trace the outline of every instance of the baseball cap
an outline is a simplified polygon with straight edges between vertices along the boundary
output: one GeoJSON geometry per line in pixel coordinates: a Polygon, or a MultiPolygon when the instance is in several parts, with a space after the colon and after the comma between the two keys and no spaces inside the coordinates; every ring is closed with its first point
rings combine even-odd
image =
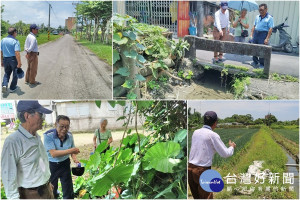
{"type": "Polygon", "coordinates": [[[17,68],[16,72],[17,74],[18,79],[22,79],[24,76],[24,72],[21,68],[17,68]]]}
{"type": "Polygon", "coordinates": [[[31,24],[30,27],[30,29],[41,29],[35,24],[31,24]]]}
{"type": "Polygon", "coordinates": [[[204,118],[213,120],[214,121],[218,120],[217,114],[213,111],[208,111],[204,114],[204,118]]]}
{"type": "Polygon", "coordinates": [[[18,112],[28,111],[33,110],[40,113],[49,114],[53,112],[54,111],[49,110],[45,108],[41,105],[40,105],[38,101],[30,100],[22,100],[18,102],[17,109],[18,112]]]}
{"type": "Polygon", "coordinates": [[[228,7],[228,2],[226,1],[221,1],[221,4],[220,4],[222,8],[223,9],[227,9],[228,7]]]}

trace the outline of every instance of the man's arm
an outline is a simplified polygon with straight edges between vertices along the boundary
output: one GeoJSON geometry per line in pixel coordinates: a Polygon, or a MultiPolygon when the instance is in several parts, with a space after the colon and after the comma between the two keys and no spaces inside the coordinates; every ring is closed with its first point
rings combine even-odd
{"type": "Polygon", "coordinates": [[[218,136],[210,138],[212,139],[212,143],[215,149],[221,157],[225,158],[229,157],[233,155],[234,151],[235,144],[233,143],[232,142],[232,146],[229,147],[228,149],[220,138],[221,137],[218,136]]]}
{"type": "Polygon", "coordinates": [[[14,143],[7,139],[4,143],[2,151],[1,162],[1,173],[3,185],[4,185],[5,193],[8,199],[19,199],[18,187],[17,180],[18,175],[17,172],[17,159],[16,150],[19,150],[19,148],[15,147],[14,143]]]}
{"type": "Polygon", "coordinates": [[[20,52],[19,51],[15,51],[16,58],[18,63],[17,68],[21,68],[22,65],[20,56],[20,52]]]}
{"type": "Polygon", "coordinates": [[[53,158],[58,157],[59,157],[71,154],[76,154],[80,153],[79,149],[74,147],[75,148],[71,148],[66,150],[59,150],[53,149],[49,150],[49,152],[53,158]]]}
{"type": "Polygon", "coordinates": [[[251,38],[253,38],[254,31],[255,29],[255,25],[254,25],[251,31],[250,39],[251,38]]]}
{"type": "Polygon", "coordinates": [[[1,50],[1,66],[4,67],[3,58],[3,52],[1,50]]]}
{"type": "Polygon", "coordinates": [[[74,163],[79,163],[79,159],[78,161],[76,154],[71,154],[72,160],[73,158],[74,163]]]}
{"type": "Polygon", "coordinates": [[[215,14],[215,17],[216,27],[219,31],[221,33],[222,32],[223,33],[221,26],[220,19],[218,12],[218,10],[215,14]]]}
{"type": "Polygon", "coordinates": [[[96,139],[97,141],[97,137],[98,136],[94,135],[93,140],[94,147],[96,150],[97,144],[96,139]]]}
{"type": "Polygon", "coordinates": [[[54,142],[52,138],[46,134],[44,134],[44,145],[47,152],[48,150],[50,154],[53,158],[58,157],[59,157],[71,154],[77,154],[79,153],[79,149],[74,147],[66,150],[56,150],[56,148],[54,144],[54,142]]]}
{"type": "Polygon", "coordinates": [[[268,32],[268,34],[265,40],[264,39],[264,44],[266,44],[266,46],[269,42],[269,40],[271,36],[272,32],[272,28],[270,28],[268,32]]]}

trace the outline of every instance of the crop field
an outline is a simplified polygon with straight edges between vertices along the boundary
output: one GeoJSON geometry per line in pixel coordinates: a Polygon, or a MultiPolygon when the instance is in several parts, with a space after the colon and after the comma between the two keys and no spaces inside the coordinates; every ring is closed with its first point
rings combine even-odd
{"type": "Polygon", "coordinates": [[[244,149],[246,144],[250,141],[253,134],[257,132],[259,129],[236,128],[235,128],[231,128],[233,129],[216,129],[215,132],[219,134],[221,138],[225,145],[227,145],[229,141],[230,140],[236,143],[236,147],[235,149],[234,156],[229,158],[223,158],[217,154],[215,154],[213,161],[213,166],[218,167],[219,167],[223,166],[226,162],[230,162],[233,164],[234,162],[231,161],[235,160],[237,157],[239,152],[243,149],[244,149]]]}
{"type": "MultiPolygon", "coordinates": [[[[229,139],[231,139],[237,143],[237,147],[243,145],[242,140],[243,136],[250,142],[244,141],[244,147],[239,151],[235,150],[234,157],[233,155],[234,160],[226,160],[226,163],[222,163],[222,165],[218,167],[212,167],[215,169],[224,177],[229,173],[232,175],[235,174],[239,177],[242,173],[246,173],[249,167],[255,160],[263,161],[262,169],[260,170],[269,169],[271,172],[280,174],[281,177],[286,170],[285,164],[287,161],[287,157],[285,156],[285,152],[275,141],[271,136],[272,130],[266,127],[264,127],[259,130],[255,132],[250,129],[245,135],[239,134],[237,130],[226,129],[221,131],[216,129],[216,132],[221,135],[222,140],[225,138],[227,144],[229,139]],[[240,140],[233,139],[228,136],[231,135],[241,139],[240,140]],[[223,133],[225,135],[227,130],[229,135],[222,137],[223,133]]],[[[257,185],[253,177],[250,184],[246,185],[248,189],[251,187],[255,188],[254,192],[247,194],[242,194],[238,192],[241,188],[245,186],[241,181],[237,180],[236,185],[228,185],[225,180],[225,188],[222,192],[216,193],[214,197],[217,199],[221,199],[228,198],[232,199],[241,198],[258,199],[263,198],[288,199],[295,198],[295,192],[286,190],[287,191],[283,191],[277,192],[273,189],[269,192],[265,190],[266,187],[270,187],[272,188],[276,187],[280,188],[283,187],[288,188],[289,185],[283,184],[282,180],[277,183],[276,186],[270,183],[267,177],[265,181],[258,186],[263,190],[259,190],[257,185]],[[232,191],[228,191],[226,187],[230,187],[234,187],[232,191]]]]}
{"type": "Polygon", "coordinates": [[[295,143],[299,144],[299,129],[274,129],[275,132],[294,142],[297,142],[295,143]]]}

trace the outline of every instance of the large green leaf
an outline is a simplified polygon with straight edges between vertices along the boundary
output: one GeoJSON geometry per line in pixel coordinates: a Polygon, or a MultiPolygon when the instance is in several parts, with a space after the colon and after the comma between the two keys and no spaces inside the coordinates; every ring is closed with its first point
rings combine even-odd
{"type": "Polygon", "coordinates": [[[97,180],[95,185],[91,192],[92,192],[92,194],[96,196],[100,196],[105,195],[112,186],[117,185],[121,183],[126,183],[130,178],[134,168],[134,165],[118,165],[112,169],[104,176],[98,180],[97,180]]]}
{"type": "Polygon", "coordinates": [[[100,157],[100,153],[93,153],[95,154],[91,155],[89,160],[86,166],[86,169],[89,169],[96,170],[98,166],[99,165],[101,160],[100,157]]]}
{"type": "Polygon", "coordinates": [[[137,103],[138,110],[142,109],[146,109],[150,108],[153,104],[154,101],[150,101],[152,100],[148,101],[139,101],[135,102],[137,103]]]}
{"type": "MultiPolygon", "coordinates": [[[[137,97],[137,95],[135,93],[131,92],[129,93],[128,93],[126,97],[127,97],[127,99],[131,100],[132,99],[136,99],[137,97]]],[[[123,85],[123,87],[124,87],[124,86],[123,85]]]]}
{"type": "Polygon", "coordinates": [[[138,81],[145,81],[146,79],[140,74],[136,74],[135,76],[138,81]]]}
{"type": "Polygon", "coordinates": [[[145,46],[141,45],[143,44],[138,43],[137,42],[136,47],[141,50],[145,50],[146,49],[145,46]]]}
{"type": "Polygon", "coordinates": [[[124,149],[126,150],[122,150],[119,156],[118,160],[122,160],[121,161],[130,159],[130,158],[132,154],[132,150],[129,148],[124,149]]]}
{"type": "Polygon", "coordinates": [[[126,67],[122,67],[120,68],[114,73],[119,74],[121,74],[119,75],[125,76],[125,77],[130,75],[130,72],[128,68],[126,67]]]}
{"type": "Polygon", "coordinates": [[[128,42],[128,38],[125,37],[121,38],[120,35],[119,36],[116,32],[113,36],[113,42],[119,44],[119,45],[126,44],[128,42]]]}
{"type": "Polygon", "coordinates": [[[123,34],[123,36],[129,37],[130,39],[134,41],[135,39],[136,41],[136,34],[134,32],[130,31],[124,31],[123,34]]]}
{"type": "Polygon", "coordinates": [[[181,142],[186,138],[187,134],[187,130],[185,129],[181,129],[183,130],[179,130],[175,135],[174,142],[181,142]]]}
{"type": "Polygon", "coordinates": [[[124,51],[123,53],[126,57],[135,59],[138,54],[137,53],[135,50],[131,50],[128,52],[129,51],[124,51]]]}
{"type": "Polygon", "coordinates": [[[120,60],[119,52],[118,51],[114,49],[113,52],[113,64],[114,64],[119,60],[120,60]]]}
{"type": "Polygon", "coordinates": [[[137,55],[137,60],[142,63],[145,63],[146,61],[146,59],[141,55],[137,55]]]}
{"type": "MultiPolygon", "coordinates": [[[[154,199],[156,199],[162,196],[169,197],[170,194],[168,193],[173,193],[172,190],[172,189],[178,184],[179,180],[174,181],[172,184],[171,184],[165,189],[154,197],[154,199]]],[[[174,197],[176,197],[175,194],[174,197]]]]}
{"type": "Polygon", "coordinates": [[[149,162],[150,167],[154,168],[158,171],[165,173],[172,173],[173,171],[173,167],[178,165],[179,162],[180,164],[180,159],[173,159],[179,154],[180,150],[180,146],[178,143],[171,141],[167,142],[160,142],[156,144],[147,151],[144,158],[145,161],[149,162]]]}
{"type": "Polygon", "coordinates": [[[108,147],[108,144],[105,142],[103,142],[99,144],[96,149],[95,152],[99,153],[99,154],[103,151],[108,147]]]}
{"type": "Polygon", "coordinates": [[[133,87],[134,81],[132,80],[126,80],[124,84],[122,86],[125,88],[131,89],[133,87]]]}

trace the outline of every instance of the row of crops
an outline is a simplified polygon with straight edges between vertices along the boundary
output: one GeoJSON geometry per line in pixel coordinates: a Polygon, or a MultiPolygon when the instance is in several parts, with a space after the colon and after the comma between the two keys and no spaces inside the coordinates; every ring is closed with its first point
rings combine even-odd
{"type": "Polygon", "coordinates": [[[298,145],[299,143],[299,129],[275,129],[274,131],[277,133],[290,140],[297,143],[298,145]]]}
{"type": "Polygon", "coordinates": [[[215,154],[213,161],[213,166],[217,167],[221,167],[227,162],[231,161],[230,163],[235,164],[232,161],[236,160],[239,155],[238,153],[244,149],[245,149],[245,145],[251,140],[251,138],[259,129],[235,128],[237,129],[216,129],[215,132],[219,134],[224,144],[228,144],[229,139],[230,140],[236,143],[236,146],[234,156],[233,156],[229,158],[222,158],[219,154],[215,154]]]}

